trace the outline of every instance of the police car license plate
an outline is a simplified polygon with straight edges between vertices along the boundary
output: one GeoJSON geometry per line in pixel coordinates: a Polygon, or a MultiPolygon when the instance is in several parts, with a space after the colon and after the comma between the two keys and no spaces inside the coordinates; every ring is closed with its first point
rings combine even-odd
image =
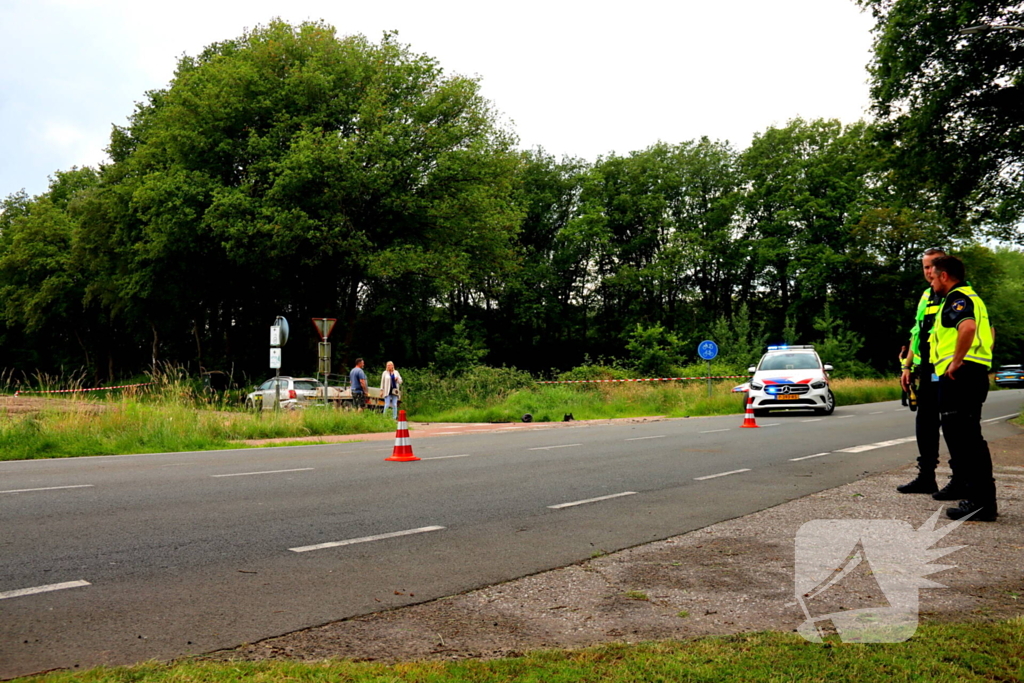
{"type": "Polygon", "coordinates": [[[779,400],[795,400],[799,398],[799,396],[797,395],[780,395],[776,397],[779,400]]]}

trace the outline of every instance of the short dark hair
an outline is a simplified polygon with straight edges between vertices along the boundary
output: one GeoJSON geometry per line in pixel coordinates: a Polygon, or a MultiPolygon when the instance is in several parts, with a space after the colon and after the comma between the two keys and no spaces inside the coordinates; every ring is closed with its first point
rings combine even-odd
{"type": "Polygon", "coordinates": [[[945,256],[946,254],[945,250],[941,248],[937,247],[931,247],[924,250],[922,257],[936,255],[941,256],[945,256]]]}
{"type": "Polygon", "coordinates": [[[932,265],[934,271],[947,273],[952,279],[958,282],[965,282],[965,270],[963,262],[956,257],[947,255],[942,255],[933,260],[932,265]]]}
{"type": "Polygon", "coordinates": [[[354,364],[354,366],[357,366],[365,360],[362,358],[356,358],[354,364]]]}

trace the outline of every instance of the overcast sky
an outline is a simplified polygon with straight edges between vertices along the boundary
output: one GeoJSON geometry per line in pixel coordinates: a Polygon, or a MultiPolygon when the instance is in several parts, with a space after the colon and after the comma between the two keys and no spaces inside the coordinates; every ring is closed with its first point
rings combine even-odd
{"type": "Polygon", "coordinates": [[[142,0],[0,0],[0,198],[24,188],[31,196],[43,192],[53,171],[102,163],[112,124],[123,125],[147,90],[166,87],[181,54],[193,55],[211,43],[231,38],[278,15],[290,23],[322,19],[344,34],[360,33],[375,41],[391,29],[416,52],[435,56],[447,72],[481,76],[483,92],[510,121],[524,148],[540,146],[557,156],[570,155],[593,161],[600,155],[629,153],[661,141],[676,143],[705,136],[746,147],[754,134],[794,118],[837,118],[847,123],[866,117],[871,18],[849,0],[698,0],[609,2],[605,0],[521,0],[516,3],[490,3],[477,0],[292,0],[288,2],[203,0],[153,3],[142,0]]]}

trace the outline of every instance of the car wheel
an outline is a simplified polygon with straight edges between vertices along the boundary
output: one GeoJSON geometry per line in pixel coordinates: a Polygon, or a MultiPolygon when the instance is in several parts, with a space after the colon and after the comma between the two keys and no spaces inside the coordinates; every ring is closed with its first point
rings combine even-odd
{"type": "Polygon", "coordinates": [[[245,402],[245,410],[256,412],[256,407],[255,402],[251,399],[247,399],[245,402]]]}
{"type": "Polygon", "coordinates": [[[832,415],[835,409],[835,398],[831,390],[828,390],[825,399],[825,407],[816,409],[815,412],[822,415],[832,415]]]}

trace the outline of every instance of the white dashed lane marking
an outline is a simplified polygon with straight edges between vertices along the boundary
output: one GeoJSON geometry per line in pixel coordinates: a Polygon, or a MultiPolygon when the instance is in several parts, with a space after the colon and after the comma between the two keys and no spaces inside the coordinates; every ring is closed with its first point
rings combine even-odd
{"type": "Polygon", "coordinates": [[[625,492],[599,497],[571,502],[548,506],[551,509],[561,509],[581,505],[607,500],[627,496],[634,495],[638,492],[627,491],[625,492]]]}
{"type": "Polygon", "coordinates": [[[269,474],[288,473],[292,472],[311,471],[315,468],[298,468],[296,469],[291,469],[268,471],[263,471],[227,474],[211,475],[211,477],[218,478],[225,477],[248,476],[269,474]]]}
{"type": "Polygon", "coordinates": [[[0,491],[0,494],[22,493],[27,492],[48,491],[95,487],[92,485],[69,485],[67,486],[59,486],[53,487],[35,488],[11,490],[6,490],[0,491]]]}
{"type": "Polygon", "coordinates": [[[573,447],[581,446],[584,444],[578,443],[574,444],[569,444],[540,447],[526,449],[530,451],[547,450],[553,449],[573,447]]]}
{"type": "Polygon", "coordinates": [[[625,439],[625,441],[630,441],[643,440],[652,439],[665,438],[667,435],[657,435],[653,436],[638,437],[630,438],[625,439]]]}
{"type": "Polygon", "coordinates": [[[828,455],[832,452],[825,452],[821,453],[795,458],[790,459],[790,461],[799,461],[809,459],[816,458],[828,455]]]}
{"type": "Polygon", "coordinates": [[[55,591],[92,585],[88,582],[83,580],[60,583],[3,592],[0,592],[0,600],[55,591]]]}
{"type": "Polygon", "coordinates": [[[307,546],[292,548],[288,550],[298,553],[345,546],[387,539],[442,530],[446,528],[442,526],[428,526],[419,528],[351,539],[334,542],[330,542],[307,546]]]}
{"type": "Polygon", "coordinates": [[[742,469],[725,472],[699,477],[694,478],[695,480],[700,481],[742,473],[752,471],[748,468],[746,469],[742,469]]]}

